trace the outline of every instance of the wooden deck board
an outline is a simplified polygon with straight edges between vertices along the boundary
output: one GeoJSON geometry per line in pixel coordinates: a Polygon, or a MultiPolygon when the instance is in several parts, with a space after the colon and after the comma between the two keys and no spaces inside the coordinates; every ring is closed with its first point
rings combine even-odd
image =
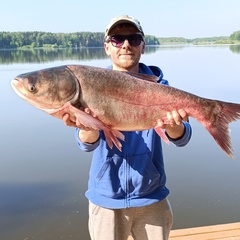
{"type": "MultiPolygon", "coordinates": [[[[222,224],[210,226],[199,227],[193,228],[179,229],[173,230],[171,231],[169,240],[240,240],[240,222],[235,222],[237,223],[222,224]]],[[[129,237],[128,240],[133,240],[133,238],[129,237]]]]}
{"type": "Polygon", "coordinates": [[[208,226],[193,228],[182,229],[176,230],[172,230],[170,234],[170,240],[240,240],[240,222],[236,222],[238,223],[223,224],[219,225],[208,226]]]}

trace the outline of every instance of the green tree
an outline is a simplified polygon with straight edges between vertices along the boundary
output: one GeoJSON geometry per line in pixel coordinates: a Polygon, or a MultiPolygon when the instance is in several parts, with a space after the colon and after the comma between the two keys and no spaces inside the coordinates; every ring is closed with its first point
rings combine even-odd
{"type": "Polygon", "coordinates": [[[235,40],[240,41],[240,31],[235,31],[237,32],[234,32],[230,35],[230,39],[233,40],[235,40]]]}

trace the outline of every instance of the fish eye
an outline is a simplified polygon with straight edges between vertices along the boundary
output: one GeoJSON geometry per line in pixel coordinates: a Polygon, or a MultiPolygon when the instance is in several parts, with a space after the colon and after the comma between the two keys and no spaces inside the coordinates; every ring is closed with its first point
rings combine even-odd
{"type": "Polygon", "coordinates": [[[33,85],[29,85],[29,90],[30,92],[34,92],[36,89],[35,85],[31,84],[33,85]]]}

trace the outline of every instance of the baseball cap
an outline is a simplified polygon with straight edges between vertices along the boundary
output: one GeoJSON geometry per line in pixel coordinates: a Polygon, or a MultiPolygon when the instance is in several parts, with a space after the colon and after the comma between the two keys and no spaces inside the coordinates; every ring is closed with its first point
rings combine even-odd
{"type": "Polygon", "coordinates": [[[112,19],[108,25],[105,32],[105,37],[108,36],[109,32],[116,26],[121,23],[129,23],[135,26],[143,35],[144,37],[144,33],[139,21],[138,20],[133,18],[133,17],[126,15],[122,15],[112,19]]]}

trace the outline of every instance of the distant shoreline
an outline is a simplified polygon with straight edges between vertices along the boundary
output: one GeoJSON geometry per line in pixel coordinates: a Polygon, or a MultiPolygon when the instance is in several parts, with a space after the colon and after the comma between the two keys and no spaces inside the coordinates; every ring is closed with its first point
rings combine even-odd
{"type": "MultiPolygon", "coordinates": [[[[198,46],[217,45],[240,45],[240,41],[230,42],[207,42],[202,42],[200,41],[191,43],[181,42],[171,42],[165,41],[167,42],[163,42],[160,44],[146,44],[147,47],[170,46],[193,46],[198,46]]],[[[97,47],[59,47],[48,45],[49,46],[37,47],[33,47],[31,46],[28,45],[24,46],[16,48],[0,48],[0,51],[22,50],[24,51],[25,50],[50,50],[54,51],[64,49],[79,49],[100,48],[104,48],[103,46],[97,47]]]]}
{"type": "MultiPolygon", "coordinates": [[[[104,32],[78,32],[66,34],[66,33],[37,32],[0,32],[0,49],[20,49],[53,48],[71,48],[94,47],[102,47],[104,39],[104,32]]],[[[145,35],[145,39],[146,45],[162,45],[191,44],[195,45],[222,44],[240,44],[240,31],[237,31],[230,35],[231,36],[208,37],[189,39],[181,37],[158,37],[151,35],[145,35]]]]}

